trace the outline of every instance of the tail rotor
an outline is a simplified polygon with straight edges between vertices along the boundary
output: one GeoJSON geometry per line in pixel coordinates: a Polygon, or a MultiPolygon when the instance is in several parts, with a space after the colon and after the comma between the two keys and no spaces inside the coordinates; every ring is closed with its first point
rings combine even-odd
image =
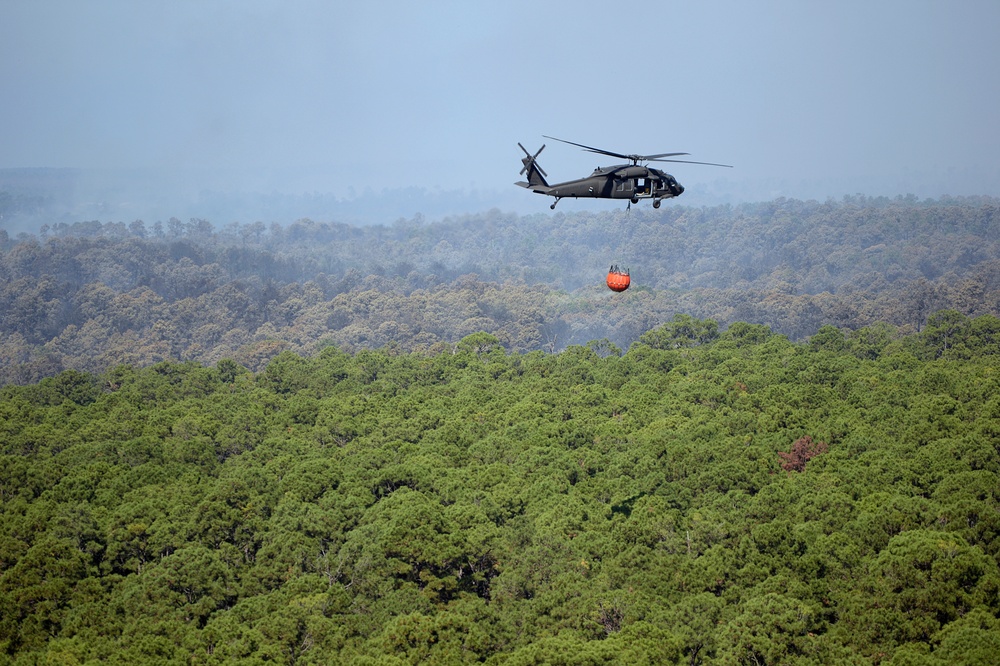
{"type": "Polygon", "coordinates": [[[522,159],[523,167],[519,174],[524,174],[533,168],[537,170],[543,177],[547,177],[547,173],[537,164],[536,159],[545,147],[544,143],[541,148],[533,155],[519,142],[518,144],[527,157],[522,159]]]}

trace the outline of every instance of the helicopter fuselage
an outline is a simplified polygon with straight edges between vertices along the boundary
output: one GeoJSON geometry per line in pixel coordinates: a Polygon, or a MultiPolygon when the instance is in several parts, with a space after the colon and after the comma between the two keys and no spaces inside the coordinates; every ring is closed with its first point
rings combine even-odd
{"type": "Polygon", "coordinates": [[[678,196],[685,190],[673,176],[661,170],[641,165],[619,165],[608,167],[597,167],[589,177],[553,184],[531,183],[522,182],[516,183],[537,193],[555,197],[557,201],[562,198],[590,198],[623,199],[636,203],[641,199],[654,199],[654,207],[659,207],[660,200],[678,196]]]}
{"type": "MultiPolygon", "coordinates": [[[[588,177],[551,185],[543,193],[559,198],[568,197],[588,197],[618,199],[671,198],[679,195],[685,190],[673,176],[657,169],[635,165],[620,165],[606,168],[598,168],[588,177]]],[[[536,193],[541,190],[532,188],[536,193]]]]}

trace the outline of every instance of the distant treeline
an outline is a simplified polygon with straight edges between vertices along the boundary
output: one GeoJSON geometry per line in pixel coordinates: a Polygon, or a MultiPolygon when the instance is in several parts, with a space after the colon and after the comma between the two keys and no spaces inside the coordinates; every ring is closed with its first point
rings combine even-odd
{"type": "Polygon", "coordinates": [[[968,317],[1000,313],[1000,200],[985,197],[930,200],[857,198],[823,202],[788,200],[733,206],[519,216],[499,211],[428,221],[419,216],[384,226],[363,227],[304,219],[287,226],[259,223],[216,226],[207,220],[56,223],[42,227],[39,236],[0,234],[0,383],[28,383],[70,368],[99,372],[123,362],[144,366],[168,359],[213,363],[228,356],[255,370],[283,349],[310,355],[329,343],[347,350],[390,347],[403,351],[428,351],[480,330],[494,334],[509,351],[554,350],[603,338],[625,349],[644,332],[680,313],[715,320],[724,328],[735,320],[762,324],[793,339],[803,339],[828,324],[850,332],[885,322],[899,335],[921,330],[931,313],[948,308],[968,317]],[[631,268],[633,288],[615,296],[602,286],[611,262],[631,268]]]}
{"type": "MultiPolygon", "coordinates": [[[[226,174],[212,170],[148,169],[0,168],[0,225],[10,230],[36,230],[43,224],[72,223],[93,218],[135,220],[138,210],[146,220],[195,217],[216,220],[271,220],[286,224],[305,217],[322,217],[362,225],[377,221],[387,221],[419,211],[432,217],[485,209],[490,206],[531,208],[532,204],[542,204],[515,187],[505,187],[503,191],[481,190],[471,187],[442,190],[413,187],[383,187],[377,191],[367,188],[359,192],[352,188],[341,194],[314,191],[295,194],[288,191],[305,187],[300,174],[271,172],[267,179],[275,185],[266,192],[231,188],[244,176],[234,173],[226,174]]],[[[318,177],[314,172],[308,176],[309,181],[318,177]]]]}

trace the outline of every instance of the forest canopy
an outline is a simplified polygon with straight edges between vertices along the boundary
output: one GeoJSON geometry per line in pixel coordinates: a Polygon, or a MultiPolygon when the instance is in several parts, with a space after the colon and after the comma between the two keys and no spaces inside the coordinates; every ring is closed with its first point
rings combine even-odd
{"type": "Polygon", "coordinates": [[[648,332],[624,354],[607,341],[549,352],[507,353],[496,336],[477,332],[433,353],[325,348],[310,357],[282,351],[257,374],[228,358],[214,366],[163,361],[145,369],[122,365],[100,374],[65,371],[34,385],[0,388],[0,659],[16,663],[553,664],[987,664],[1000,651],[1000,375],[996,372],[1000,319],[942,311],[920,331],[891,341],[876,334],[848,335],[830,325],[800,344],[759,324],[735,322],[721,333],[715,322],[682,316],[648,332]]]}
{"type": "Polygon", "coordinates": [[[304,219],[288,226],[180,220],[52,224],[36,235],[0,236],[0,664],[72,663],[493,664],[990,664],[1000,652],[1000,242],[997,199],[858,199],[822,203],[789,200],[701,209],[679,207],[518,217],[498,211],[441,220],[401,219],[388,226],[362,227],[304,219]],[[632,288],[620,295],[603,288],[604,274],[612,261],[631,269],[632,288]]]}
{"type": "Polygon", "coordinates": [[[624,350],[646,332],[680,314],[717,321],[722,328],[739,321],[763,325],[799,341],[828,324],[849,332],[887,323],[895,336],[920,331],[932,313],[947,308],[969,317],[1000,312],[1000,238],[997,199],[982,197],[929,200],[855,197],[824,203],[783,199],[763,203],[705,208],[664,208],[519,216],[498,211],[429,221],[419,216],[381,226],[363,227],[304,219],[287,226],[233,223],[218,227],[209,220],[56,223],[42,227],[38,236],[0,234],[0,383],[31,383],[69,369],[100,373],[122,362],[145,367],[164,360],[214,362],[231,357],[255,372],[284,349],[310,356],[331,343],[347,351],[388,347],[426,352],[481,330],[496,336],[508,351],[555,351],[605,338],[624,350]],[[601,285],[612,262],[631,268],[632,289],[614,296],[601,285]]]}

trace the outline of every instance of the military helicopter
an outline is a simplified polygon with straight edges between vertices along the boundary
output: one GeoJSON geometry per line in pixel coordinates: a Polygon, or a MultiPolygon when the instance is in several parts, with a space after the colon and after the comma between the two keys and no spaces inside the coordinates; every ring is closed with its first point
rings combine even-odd
{"type": "Polygon", "coordinates": [[[653,198],[653,208],[659,208],[662,200],[678,196],[685,190],[673,176],[661,170],[646,166],[639,162],[676,162],[733,168],[729,165],[673,159],[665,159],[689,154],[681,152],[649,155],[623,154],[543,135],[546,138],[577,146],[591,152],[627,160],[631,163],[607,167],[599,167],[588,177],[550,185],[546,180],[547,173],[537,164],[537,157],[544,150],[545,144],[533,155],[519,143],[526,156],[521,159],[523,166],[521,174],[527,173],[528,182],[520,181],[515,184],[541,194],[555,197],[555,202],[549,207],[553,210],[561,198],[588,198],[629,199],[629,205],[638,203],[640,199],[653,198]]]}

